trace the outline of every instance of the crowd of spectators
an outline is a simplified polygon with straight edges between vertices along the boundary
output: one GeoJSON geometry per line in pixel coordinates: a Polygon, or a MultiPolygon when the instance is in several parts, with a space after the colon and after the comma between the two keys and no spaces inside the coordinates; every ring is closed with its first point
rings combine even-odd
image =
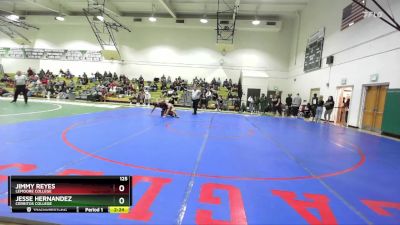
{"type": "MultiPolygon", "coordinates": [[[[290,93],[283,103],[280,92],[268,96],[263,93],[260,97],[256,96],[249,96],[241,105],[237,93],[239,88],[237,84],[233,83],[231,79],[226,79],[222,82],[219,78],[213,78],[211,82],[207,82],[205,78],[199,78],[196,76],[191,83],[179,76],[172,80],[170,76],[163,75],[159,78],[155,78],[151,81],[146,81],[141,75],[137,78],[128,79],[127,75],[108,72],[101,73],[99,72],[75,76],[68,69],[65,71],[61,70],[57,73],[41,70],[36,74],[30,67],[26,72],[29,80],[27,85],[28,89],[28,96],[34,96],[50,98],[68,99],[74,98],[78,95],[85,96],[87,100],[98,101],[105,101],[110,97],[128,98],[131,104],[142,104],[149,105],[152,101],[152,92],[160,92],[163,100],[167,99],[169,103],[176,105],[183,98],[190,98],[184,93],[192,91],[197,86],[201,91],[199,102],[199,108],[205,109],[209,109],[210,102],[214,103],[212,108],[216,110],[228,110],[228,105],[234,110],[246,111],[252,113],[270,113],[275,115],[296,116],[308,118],[313,118],[316,122],[320,121],[325,107],[324,120],[330,120],[331,115],[334,105],[333,97],[331,95],[325,102],[321,96],[314,95],[310,102],[303,101],[298,93],[294,98],[290,93]],[[227,90],[227,94],[223,96],[220,91],[221,87],[227,90]]],[[[13,87],[13,79],[9,75],[5,74],[0,80],[4,85],[0,87],[0,96],[10,96],[13,94],[6,87],[13,87]]],[[[186,99],[187,103],[192,99],[186,99]]],[[[155,99],[156,102],[161,99],[155,99]]]]}
{"type": "Polygon", "coordinates": [[[275,115],[293,117],[302,117],[307,119],[311,118],[312,121],[319,122],[321,121],[323,112],[324,112],[324,121],[331,121],[331,116],[335,103],[333,99],[333,96],[329,96],[325,102],[322,96],[317,97],[317,94],[314,95],[310,102],[301,99],[301,98],[298,92],[295,97],[292,98],[292,94],[288,94],[284,103],[279,92],[268,97],[263,93],[260,98],[253,96],[249,96],[247,100],[247,107],[242,105],[242,110],[247,110],[252,113],[271,113],[275,115]]]}
{"type": "MultiPolygon", "coordinates": [[[[105,101],[111,97],[128,98],[130,103],[135,104],[150,104],[152,97],[152,92],[161,92],[160,98],[166,99],[173,104],[177,104],[179,100],[187,96],[185,92],[192,90],[195,85],[201,87],[202,92],[200,104],[202,108],[209,108],[209,101],[213,101],[217,110],[227,109],[227,102],[238,97],[232,93],[237,91],[237,85],[233,83],[231,79],[221,82],[220,78],[214,79],[210,82],[206,82],[205,78],[199,78],[195,77],[191,83],[180,77],[173,79],[169,76],[162,75],[160,78],[155,78],[151,81],[146,81],[142,76],[130,79],[123,74],[119,75],[116,73],[106,72],[102,73],[98,72],[89,74],[84,73],[77,76],[71,73],[68,69],[65,71],[61,70],[57,73],[41,70],[36,74],[30,67],[26,73],[29,80],[27,86],[28,90],[28,96],[65,99],[86,96],[88,100],[97,101],[105,101]],[[229,94],[224,98],[219,92],[221,86],[227,89],[229,94]]],[[[6,74],[1,78],[1,82],[7,84],[5,85],[12,88],[13,82],[11,77],[6,74]]],[[[6,94],[7,89],[1,88],[0,93],[6,94]]]]}

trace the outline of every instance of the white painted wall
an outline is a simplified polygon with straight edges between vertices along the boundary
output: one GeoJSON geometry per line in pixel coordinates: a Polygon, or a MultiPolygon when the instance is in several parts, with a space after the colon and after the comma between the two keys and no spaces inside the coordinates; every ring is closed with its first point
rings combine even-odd
{"type": "MultiPolygon", "coordinates": [[[[3,66],[4,71],[6,72],[10,72],[14,73],[19,70],[24,71],[26,71],[30,65],[33,69],[39,68],[40,64],[39,60],[21,59],[1,58],[0,56],[0,62],[3,66]]],[[[0,47],[6,47],[14,48],[22,47],[16,43],[7,36],[0,32],[0,47]]],[[[32,32],[29,36],[28,35],[24,33],[24,34],[30,38],[34,38],[36,34],[36,33],[32,32]]]]}
{"type": "MultiPolygon", "coordinates": [[[[30,63],[35,70],[46,69],[57,71],[61,68],[69,68],[72,73],[78,74],[105,70],[125,74],[131,77],[137,77],[141,75],[148,79],[164,74],[173,78],[180,76],[191,81],[195,76],[204,77],[210,80],[214,77],[231,78],[234,82],[238,81],[242,68],[251,71],[268,73],[270,82],[274,83],[275,77],[279,80],[287,77],[292,33],[292,23],[290,19],[283,21],[283,26],[280,32],[269,32],[258,29],[238,29],[236,33],[234,50],[223,56],[216,47],[216,32],[212,23],[204,27],[190,25],[184,28],[179,25],[159,25],[147,24],[136,26],[130,20],[124,21],[134,31],[130,33],[125,31],[117,33],[117,39],[119,44],[123,62],[110,62],[106,61],[93,63],[67,61],[41,60],[37,63],[30,63]]],[[[54,21],[48,21],[50,17],[29,17],[29,21],[34,21],[41,29],[32,35],[33,42],[32,46],[36,48],[96,50],[101,50],[89,26],[85,20],[77,19],[69,23],[61,23],[54,21]]],[[[8,47],[10,42],[7,37],[0,34],[0,46],[8,47]]],[[[4,68],[6,72],[15,72],[16,67],[5,63],[4,68]]],[[[267,89],[269,84],[264,83],[262,87],[267,89]]],[[[21,61],[21,66],[27,62],[21,61]]]]}
{"type": "Polygon", "coordinates": [[[262,71],[242,70],[243,81],[242,85],[243,89],[243,100],[247,99],[247,90],[250,89],[260,89],[262,95],[262,93],[267,94],[268,89],[269,90],[274,90],[276,89],[285,93],[287,93],[287,78],[285,77],[280,78],[276,77],[271,78],[271,77],[268,72],[262,71]]]}
{"type": "MultiPolygon", "coordinates": [[[[337,0],[333,1],[325,0],[311,0],[309,4],[303,11],[301,15],[300,35],[298,41],[294,35],[292,43],[290,70],[290,75],[288,81],[288,89],[295,93],[300,93],[302,97],[308,99],[311,88],[321,88],[321,93],[325,98],[330,95],[336,97],[337,87],[341,85],[341,78],[347,78],[347,85],[354,85],[352,100],[350,108],[349,124],[353,126],[360,126],[359,119],[361,115],[362,93],[362,85],[366,84],[370,84],[370,74],[379,73],[379,83],[390,83],[390,88],[400,88],[400,65],[398,62],[400,58],[400,33],[378,19],[365,19],[357,23],[344,31],[340,31],[342,9],[352,1],[348,0],[337,0]],[[304,57],[307,39],[309,35],[313,33],[323,26],[327,27],[323,53],[323,66],[321,70],[308,73],[303,72],[304,57]],[[330,69],[325,63],[326,57],[333,54],[335,58],[333,66],[330,69]],[[299,44],[297,55],[295,49],[297,40],[299,44]],[[329,82],[329,87],[325,86],[329,82]],[[314,13],[318,11],[322,13],[314,13]]],[[[393,0],[389,0],[393,13],[399,21],[400,9],[400,1],[393,0]]],[[[372,1],[367,1],[369,7],[376,9],[371,5],[372,1]]]]}
{"type": "MultiPolygon", "coordinates": [[[[97,43],[95,37],[89,33],[90,29],[91,28],[84,25],[62,25],[53,22],[49,24],[42,24],[39,31],[24,32],[32,42],[29,47],[39,48],[58,49],[83,50],[89,50],[97,51],[102,50],[97,43]]],[[[32,67],[33,70],[38,71],[41,69],[50,70],[57,73],[60,69],[66,70],[68,67],[72,73],[77,74],[92,72],[98,70],[102,72],[105,70],[120,73],[120,63],[118,62],[105,61],[100,63],[92,62],[62,61],[54,60],[36,60],[26,59],[22,60],[18,59],[4,58],[5,59],[0,59],[5,71],[14,73],[18,70],[26,71],[28,67],[32,67]]],[[[0,47],[22,47],[17,44],[0,32],[0,47]]]]}
{"type": "Polygon", "coordinates": [[[39,60],[25,59],[19,59],[3,58],[5,59],[0,59],[0,62],[2,65],[5,73],[9,72],[14,73],[17,71],[22,71],[26,72],[29,66],[30,67],[33,69],[35,69],[40,68],[40,64],[39,60]]]}

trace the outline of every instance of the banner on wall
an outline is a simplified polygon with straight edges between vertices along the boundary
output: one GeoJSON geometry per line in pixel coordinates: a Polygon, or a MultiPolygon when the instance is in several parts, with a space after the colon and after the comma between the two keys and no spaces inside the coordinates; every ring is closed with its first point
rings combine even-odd
{"type": "Polygon", "coordinates": [[[323,27],[309,37],[307,43],[305,54],[304,68],[304,72],[308,72],[316,70],[321,68],[322,60],[322,54],[324,42],[325,32],[325,28],[323,27]]]}
{"type": "Polygon", "coordinates": [[[72,61],[76,61],[97,62],[102,61],[102,55],[100,51],[75,50],[53,49],[26,48],[14,48],[0,47],[0,58],[7,58],[26,59],[30,59],[53,60],[72,61]]]}

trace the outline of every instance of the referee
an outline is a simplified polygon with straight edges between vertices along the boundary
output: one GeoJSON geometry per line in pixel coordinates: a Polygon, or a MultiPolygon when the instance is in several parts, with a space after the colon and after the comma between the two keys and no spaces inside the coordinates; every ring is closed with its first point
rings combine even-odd
{"type": "Polygon", "coordinates": [[[193,110],[193,115],[197,115],[197,110],[199,103],[201,94],[201,90],[197,87],[195,86],[193,91],[192,94],[193,108],[194,112],[193,110]]]}
{"type": "Polygon", "coordinates": [[[28,103],[27,88],[26,89],[27,80],[28,80],[26,76],[24,75],[22,75],[21,71],[17,71],[15,78],[15,86],[16,84],[14,96],[13,102],[12,100],[11,103],[15,103],[17,99],[19,94],[22,92],[24,97],[25,103],[26,104],[28,103]]]}

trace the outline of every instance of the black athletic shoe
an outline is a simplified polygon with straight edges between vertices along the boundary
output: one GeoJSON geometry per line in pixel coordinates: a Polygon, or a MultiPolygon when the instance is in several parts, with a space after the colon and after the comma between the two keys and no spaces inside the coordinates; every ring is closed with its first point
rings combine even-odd
{"type": "Polygon", "coordinates": [[[9,103],[15,103],[17,101],[14,100],[9,103]]]}

